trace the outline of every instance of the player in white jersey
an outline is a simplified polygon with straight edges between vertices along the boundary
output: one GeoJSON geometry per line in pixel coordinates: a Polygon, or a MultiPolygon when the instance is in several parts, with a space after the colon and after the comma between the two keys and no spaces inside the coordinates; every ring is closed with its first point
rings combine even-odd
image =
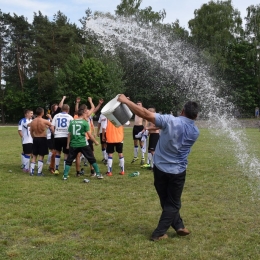
{"type": "Polygon", "coordinates": [[[102,161],[105,165],[107,163],[108,155],[107,157],[106,148],[107,146],[105,141],[102,138],[102,129],[106,129],[107,123],[107,118],[102,114],[100,114],[98,121],[97,136],[99,136],[100,137],[101,149],[103,157],[102,161]]]}
{"type": "MultiPolygon", "coordinates": [[[[47,139],[49,151],[48,159],[47,160],[47,164],[49,164],[49,171],[52,173],[56,172],[55,171],[55,155],[56,157],[54,146],[54,134],[48,128],[47,133],[47,139]]],[[[51,110],[49,115],[49,112],[46,116],[49,120],[51,122],[55,115],[61,112],[61,109],[63,105],[66,98],[66,96],[63,96],[58,106],[56,103],[51,106],[51,110]]]]}
{"type": "Polygon", "coordinates": [[[29,110],[30,109],[25,109],[24,113],[25,117],[20,120],[18,126],[18,133],[22,140],[23,151],[21,156],[22,158],[22,168],[24,172],[29,172],[30,162],[30,158],[32,153],[32,149],[33,141],[32,137],[30,133],[30,127],[27,125],[31,123],[33,114],[33,111],[29,110]]]}
{"type": "Polygon", "coordinates": [[[66,162],[66,161],[69,151],[67,148],[68,126],[69,128],[70,121],[74,119],[73,118],[72,116],[68,114],[69,112],[70,107],[66,104],[65,103],[62,107],[62,112],[55,115],[52,121],[52,125],[51,129],[54,134],[54,147],[56,152],[55,161],[55,174],[59,174],[59,169],[61,150],[64,154],[64,166],[66,162]]]}
{"type": "MultiPolygon", "coordinates": [[[[54,136],[52,139],[52,135],[53,135],[50,128],[48,128],[46,134],[48,145],[49,151],[48,158],[46,163],[49,165],[51,164],[51,160],[54,148],[54,136]]],[[[52,122],[52,119],[50,114],[47,114],[46,116],[48,119],[48,121],[52,122]]],[[[53,173],[54,173],[54,170],[49,167],[49,171],[53,173]]]]}

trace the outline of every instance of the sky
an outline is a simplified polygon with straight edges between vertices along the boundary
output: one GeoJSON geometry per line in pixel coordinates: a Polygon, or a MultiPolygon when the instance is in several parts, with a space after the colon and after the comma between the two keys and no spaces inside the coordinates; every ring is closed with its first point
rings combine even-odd
{"type": "MultiPolygon", "coordinates": [[[[93,11],[109,12],[113,14],[117,7],[121,2],[121,0],[45,0],[0,0],[0,8],[2,12],[11,14],[15,13],[18,15],[23,15],[27,18],[29,22],[32,22],[34,13],[40,11],[43,15],[47,15],[51,21],[54,14],[60,11],[67,16],[71,23],[75,23],[80,27],[79,19],[85,15],[85,11],[88,7],[93,11]]],[[[188,29],[188,21],[194,18],[194,10],[199,9],[204,4],[210,2],[205,0],[183,0],[179,1],[175,0],[143,0],[142,3],[141,8],[151,6],[154,11],[159,11],[165,8],[166,14],[165,24],[175,22],[177,18],[181,26],[188,29]]],[[[258,5],[260,2],[259,0],[232,0],[232,6],[240,11],[242,19],[246,16],[246,8],[251,5],[258,5]]]]}

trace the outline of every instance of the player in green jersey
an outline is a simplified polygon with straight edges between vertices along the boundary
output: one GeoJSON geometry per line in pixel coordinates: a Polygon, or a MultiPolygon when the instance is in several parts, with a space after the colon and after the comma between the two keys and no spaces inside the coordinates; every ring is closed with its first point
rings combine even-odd
{"type": "Polygon", "coordinates": [[[67,149],[69,149],[69,154],[67,159],[63,177],[63,181],[68,179],[68,174],[73,161],[76,157],[79,152],[81,152],[84,156],[94,168],[98,179],[103,179],[103,177],[96,162],[96,160],[92,151],[88,144],[88,142],[86,137],[86,133],[87,133],[90,139],[97,145],[99,144],[91,134],[89,125],[87,121],[83,119],[84,113],[84,109],[79,109],[78,112],[78,119],[72,120],[70,123],[68,130],[69,134],[68,133],[67,149]]]}

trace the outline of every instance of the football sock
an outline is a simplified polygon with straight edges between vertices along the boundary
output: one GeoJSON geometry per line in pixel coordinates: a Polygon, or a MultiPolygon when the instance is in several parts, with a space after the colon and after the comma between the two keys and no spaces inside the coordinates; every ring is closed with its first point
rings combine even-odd
{"type": "Polygon", "coordinates": [[[124,157],[120,157],[122,158],[119,158],[120,168],[121,168],[121,172],[124,172],[124,157]]]}
{"type": "Polygon", "coordinates": [[[24,155],[25,154],[21,153],[21,165],[25,166],[24,165],[24,155]]]}
{"type": "Polygon", "coordinates": [[[24,155],[24,169],[28,170],[29,168],[30,160],[30,156],[26,155],[24,155]]]}
{"type": "Polygon", "coordinates": [[[134,146],[134,157],[137,158],[138,156],[138,151],[139,147],[138,146],[134,146]]]}
{"type": "Polygon", "coordinates": [[[97,174],[100,174],[100,171],[98,166],[97,163],[93,163],[92,165],[94,169],[97,174]]]}
{"type": "Polygon", "coordinates": [[[148,151],[147,160],[147,164],[150,164],[151,156],[152,156],[151,152],[148,151]]]}
{"type": "Polygon", "coordinates": [[[102,155],[105,160],[106,158],[106,149],[102,149],[102,155]]]}
{"type": "Polygon", "coordinates": [[[67,178],[68,176],[69,171],[71,166],[67,165],[65,165],[64,174],[65,175],[63,177],[67,178]]]}
{"type": "Polygon", "coordinates": [[[60,162],[60,155],[56,155],[55,158],[55,169],[58,170],[60,162]]]}
{"type": "Polygon", "coordinates": [[[47,164],[50,164],[52,155],[52,152],[49,152],[47,160],[47,164]]]}
{"type": "Polygon", "coordinates": [[[150,166],[152,169],[153,167],[153,154],[151,153],[150,166]]]}
{"type": "Polygon", "coordinates": [[[30,166],[30,171],[33,175],[34,174],[35,164],[35,162],[32,162],[30,166]]]}
{"type": "Polygon", "coordinates": [[[108,172],[112,172],[112,165],[113,161],[112,157],[108,156],[107,165],[108,172]]]}
{"type": "Polygon", "coordinates": [[[38,173],[42,173],[43,165],[43,161],[39,160],[38,161],[38,173]]]}

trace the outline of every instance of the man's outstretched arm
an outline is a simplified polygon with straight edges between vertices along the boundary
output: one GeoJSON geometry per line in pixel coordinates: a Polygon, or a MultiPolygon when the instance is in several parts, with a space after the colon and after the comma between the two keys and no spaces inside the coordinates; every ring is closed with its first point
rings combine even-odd
{"type": "Polygon", "coordinates": [[[128,99],[124,94],[120,94],[118,98],[118,101],[122,103],[127,105],[132,112],[138,116],[143,118],[152,123],[155,124],[155,113],[151,112],[143,107],[139,106],[133,102],[128,99]]]}

